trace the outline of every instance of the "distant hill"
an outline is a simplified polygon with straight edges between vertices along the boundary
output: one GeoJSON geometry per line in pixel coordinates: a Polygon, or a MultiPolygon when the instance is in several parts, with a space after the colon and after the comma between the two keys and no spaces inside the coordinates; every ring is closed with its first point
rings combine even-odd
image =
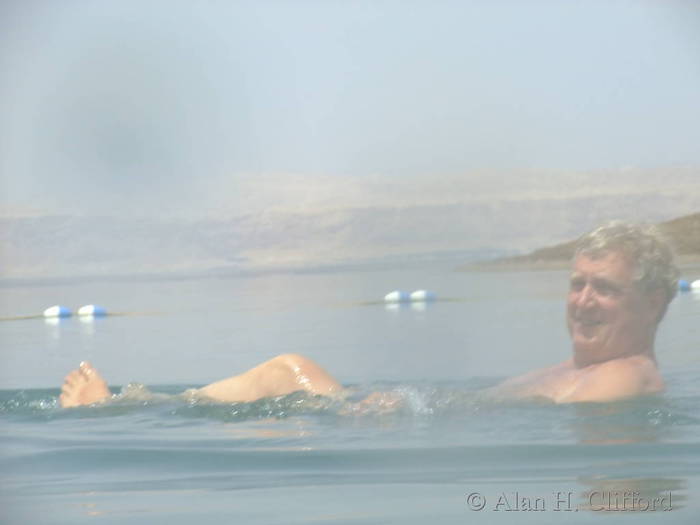
{"type": "MultiPolygon", "coordinates": [[[[547,269],[567,267],[574,255],[576,240],[538,249],[528,254],[501,258],[466,265],[459,268],[461,270],[486,269],[547,269]]],[[[669,242],[681,263],[695,263],[700,262],[700,213],[695,213],[657,224],[657,226],[666,240],[669,242]]]]}
{"type": "MultiPolygon", "coordinates": [[[[377,202],[376,194],[369,192],[375,203],[362,206],[271,208],[256,212],[204,217],[144,216],[115,209],[112,215],[0,215],[0,281],[16,279],[89,278],[127,276],[227,275],[265,272],[310,271],[380,264],[399,268],[404,264],[458,261],[463,263],[522,253],[547,244],[566,241],[597,225],[613,219],[658,222],[700,210],[700,182],[700,168],[683,185],[666,188],[645,187],[634,193],[619,188],[608,193],[539,192],[504,196],[470,196],[464,186],[449,187],[455,194],[455,201],[423,202],[419,199],[400,198],[401,204],[377,202]]],[[[535,251],[534,260],[560,261],[569,255],[535,251]]],[[[514,265],[515,269],[531,264],[532,256],[514,265]]],[[[691,251],[697,240],[687,248],[680,244],[682,252],[691,251]]]]}

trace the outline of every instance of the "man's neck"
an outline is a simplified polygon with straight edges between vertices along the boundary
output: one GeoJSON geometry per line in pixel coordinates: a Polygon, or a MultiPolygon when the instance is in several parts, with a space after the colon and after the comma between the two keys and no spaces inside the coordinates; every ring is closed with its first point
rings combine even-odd
{"type": "Polygon", "coordinates": [[[579,369],[611,361],[622,359],[627,359],[636,356],[643,356],[648,358],[656,364],[656,359],[653,344],[641,350],[632,350],[617,354],[615,356],[608,359],[593,360],[587,359],[585,355],[580,355],[575,352],[572,359],[572,363],[574,367],[579,369]]]}

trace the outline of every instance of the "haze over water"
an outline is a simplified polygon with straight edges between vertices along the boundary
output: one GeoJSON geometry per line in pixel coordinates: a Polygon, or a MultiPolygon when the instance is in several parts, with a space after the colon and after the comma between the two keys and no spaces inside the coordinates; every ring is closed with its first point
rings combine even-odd
{"type": "Polygon", "coordinates": [[[0,165],[4,276],[13,277],[200,270],[216,267],[290,267],[444,251],[525,250],[566,239],[610,218],[660,221],[699,209],[700,40],[698,3],[689,1],[553,2],[312,2],[100,2],[45,3],[10,1],[0,6],[0,165]],[[33,217],[65,217],[36,222],[33,217]]]}

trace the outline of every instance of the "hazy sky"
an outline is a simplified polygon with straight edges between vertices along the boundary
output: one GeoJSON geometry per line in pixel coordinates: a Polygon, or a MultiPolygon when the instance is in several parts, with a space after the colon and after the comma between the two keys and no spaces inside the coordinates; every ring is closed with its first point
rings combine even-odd
{"type": "MultiPolygon", "coordinates": [[[[27,210],[117,213],[125,210],[206,212],[210,208],[247,211],[255,186],[297,185],[287,198],[320,191],[331,203],[351,180],[362,179],[404,184],[417,179],[463,178],[474,181],[474,191],[479,192],[479,180],[501,172],[504,190],[524,171],[551,170],[577,184],[574,172],[700,165],[700,2],[667,0],[595,1],[330,1],[48,1],[6,0],[0,4],[0,143],[1,205],[10,212],[27,210]]],[[[278,190],[273,199],[286,199],[278,190]]]]}

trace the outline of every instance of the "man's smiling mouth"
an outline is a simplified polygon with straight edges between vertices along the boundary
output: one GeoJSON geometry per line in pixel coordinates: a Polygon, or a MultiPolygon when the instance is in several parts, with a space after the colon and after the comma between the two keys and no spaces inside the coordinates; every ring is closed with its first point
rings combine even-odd
{"type": "Polygon", "coordinates": [[[574,321],[583,327],[593,327],[598,326],[602,324],[602,321],[598,320],[588,319],[582,319],[578,318],[574,321]]]}

